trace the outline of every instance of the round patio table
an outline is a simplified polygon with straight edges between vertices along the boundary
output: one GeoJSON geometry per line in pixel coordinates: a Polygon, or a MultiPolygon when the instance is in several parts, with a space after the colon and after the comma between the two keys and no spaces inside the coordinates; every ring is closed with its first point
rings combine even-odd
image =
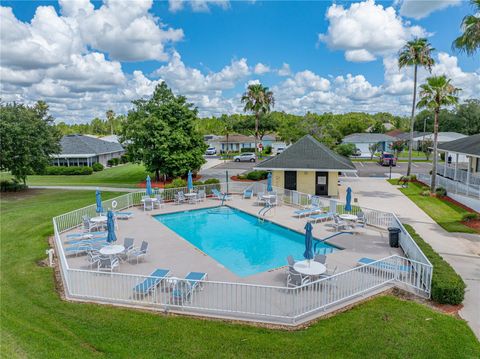
{"type": "Polygon", "coordinates": [[[107,256],[111,256],[116,255],[122,253],[125,249],[126,248],[122,245],[108,245],[104,247],[103,247],[99,250],[100,254],[107,256]]]}
{"type": "Polygon", "coordinates": [[[195,203],[195,200],[197,196],[197,193],[192,192],[190,193],[185,193],[184,196],[188,199],[189,203],[195,203]]]}
{"type": "Polygon", "coordinates": [[[358,220],[358,216],[351,214],[342,214],[338,216],[340,217],[340,218],[344,220],[352,221],[356,221],[358,220]]]}
{"type": "Polygon", "coordinates": [[[91,222],[98,223],[106,222],[107,221],[107,217],[105,216],[96,216],[98,217],[94,217],[90,219],[91,222]]]}
{"type": "Polygon", "coordinates": [[[312,260],[303,260],[305,261],[300,261],[295,263],[293,267],[298,272],[303,275],[316,276],[323,274],[326,270],[326,266],[318,262],[316,262],[312,260]]]}
{"type": "Polygon", "coordinates": [[[275,198],[277,196],[273,194],[268,194],[266,195],[262,195],[262,198],[267,199],[275,198]]]}

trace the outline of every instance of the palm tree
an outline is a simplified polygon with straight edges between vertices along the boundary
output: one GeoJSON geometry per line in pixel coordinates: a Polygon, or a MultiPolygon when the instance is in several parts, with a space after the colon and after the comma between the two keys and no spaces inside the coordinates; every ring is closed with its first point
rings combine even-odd
{"type": "Polygon", "coordinates": [[[420,94],[420,100],[417,105],[418,108],[426,108],[434,111],[434,127],[433,150],[433,161],[431,183],[430,189],[433,194],[435,191],[436,183],[437,157],[438,121],[439,114],[441,106],[450,106],[458,103],[458,97],[456,96],[460,90],[452,85],[450,80],[444,75],[439,76],[434,76],[426,79],[426,83],[420,86],[421,89],[420,94]]]}
{"type": "Polygon", "coordinates": [[[471,57],[476,51],[480,49],[480,0],[471,0],[472,5],[476,8],[476,13],[472,15],[468,15],[463,18],[461,25],[462,31],[463,29],[463,34],[456,39],[454,41],[452,45],[453,48],[465,53],[471,57]]]}
{"type": "Polygon", "coordinates": [[[430,73],[434,62],[431,54],[435,49],[432,48],[430,43],[424,38],[417,38],[406,43],[404,47],[400,51],[398,57],[398,65],[400,69],[407,66],[414,66],[414,82],[413,97],[411,117],[410,128],[409,153],[408,157],[407,176],[411,175],[413,142],[413,137],[415,118],[416,91],[417,89],[417,74],[418,66],[426,67],[430,73]]]}
{"type": "Polygon", "coordinates": [[[226,136],[226,153],[228,157],[229,138],[229,136],[234,130],[234,120],[232,116],[229,116],[225,114],[222,114],[218,119],[221,123],[221,134],[222,134],[226,136]]]}
{"type": "Polygon", "coordinates": [[[268,89],[270,88],[265,87],[261,84],[252,84],[248,86],[248,87],[246,92],[242,95],[241,102],[244,103],[244,112],[250,111],[254,113],[255,117],[255,154],[257,154],[258,130],[259,121],[262,116],[269,113],[272,106],[274,106],[274,101],[273,92],[268,89]]]}
{"type": "Polygon", "coordinates": [[[114,111],[110,109],[111,110],[106,111],[106,115],[107,121],[110,126],[111,135],[115,134],[114,133],[114,123],[115,115],[114,111]]]}

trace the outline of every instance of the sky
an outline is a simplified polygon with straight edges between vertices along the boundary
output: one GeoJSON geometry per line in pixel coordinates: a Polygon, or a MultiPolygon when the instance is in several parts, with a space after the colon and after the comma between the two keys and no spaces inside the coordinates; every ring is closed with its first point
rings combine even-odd
{"type": "MultiPolygon", "coordinates": [[[[200,117],[243,112],[240,97],[250,83],[260,82],[274,92],[276,110],[302,115],[309,111],[343,113],[351,111],[379,112],[386,111],[405,116],[411,111],[413,72],[411,68],[398,70],[396,55],[406,42],[416,37],[426,37],[435,49],[433,75],[446,74],[461,90],[461,100],[477,97],[480,92],[480,53],[471,58],[453,51],[450,44],[459,35],[462,17],[473,12],[469,2],[460,0],[328,1],[161,1],[114,1],[63,0],[59,1],[0,1],[0,96],[3,102],[17,101],[31,104],[38,100],[45,100],[57,122],[84,123],[95,117],[105,118],[105,112],[110,109],[121,115],[132,108],[131,100],[149,97],[158,83],[164,81],[178,94],[183,95],[198,108],[200,117]]],[[[419,74],[420,84],[430,74],[422,69],[419,74]]]]}

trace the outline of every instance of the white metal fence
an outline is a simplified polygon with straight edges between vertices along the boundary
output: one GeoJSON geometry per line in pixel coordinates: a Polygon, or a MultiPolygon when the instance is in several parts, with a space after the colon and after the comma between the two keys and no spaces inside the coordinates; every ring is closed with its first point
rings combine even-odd
{"type": "Polygon", "coordinates": [[[463,169],[458,168],[455,175],[455,167],[450,166],[441,164],[437,164],[437,174],[454,181],[458,181],[464,183],[462,184],[467,184],[467,182],[473,187],[478,189],[480,186],[480,175],[477,173],[470,173],[470,176],[468,176],[468,172],[463,169]]]}
{"type": "MultiPolygon", "coordinates": [[[[462,182],[454,181],[450,179],[437,175],[436,178],[436,187],[442,187],[446,189],[447,193],[452,193],[480,199],[480,189],[473,186],[468,186],[462,182]]],[[[431,176],[424,174],[418,174],[417,179],[429,186],[431,182],[431,176]]]]}
{"type": "MultiPolygon", "coordinates": [[[[393,256],[382,259],[370,264],[354,268],[337,274],[296,288],[211,281],[207,280],[199,282],[198,290],[194,290],[185,300],[180,301],[172,294],[172,284],[183,280],[179,278],[171,278],[161,283],[151,294],[146,296],[135,294],[133,289],[148,276],[119,273],[107,273],[69,268],[63,249],[60,234],[80,225],[83,215],[94,215],[96,206],[92,205],[53,218],[54,231],[58,257],[67,298],[147,307],[159,310],[168,310],[246,320],[261,321],[289,324],[297,323],[342,302],[389,285],[401,286],[422,296],[430,297],[432,266],[394,214],[357,207],[353,208],[354,213],[362,210],[373,224],[383,228],[394,226],[401,229],[400,245],[408,258],[393,256]]],[[[110,208],[113,200],[118,202],[117,210],[140,205],[144,192],[126,194],[103,203],[104,208],[110,208]]],[[[304,205],[309,203],[310,197],[303,193],[274,188],[285,204],[304,205]]],[[[255,193],[265,191],[265,185],[260,183],[228,183],[230,193],[242,193],[245,188],[252,188],[255,193]]],[[[170,200],[179,189],[159,191],[165,200],[170,200]]],[[[342,211],[344,205],[334,200],[337,211],[342,211]]],[[[222,191],[226,191],[227,183],[216,184],[222,191]]]]}

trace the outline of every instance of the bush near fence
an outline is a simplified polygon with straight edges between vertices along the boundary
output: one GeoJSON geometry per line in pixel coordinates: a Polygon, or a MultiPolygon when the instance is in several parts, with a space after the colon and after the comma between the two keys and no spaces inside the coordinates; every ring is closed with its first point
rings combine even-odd
{"type": "Polygon", "coordinates": [[[45,171],[46,176],[47,175],[90,175],[94,172],[93,171],[92,167],[86,166],[72,166],[68,167],[56,166],[48,166],[45,171]]]}
{"type": "Polygon", "coordinates": [[[0,191],[3,192],[17,192],[25,190],[29,187],[28,186],[24,184],[14,180],[10,181],[8,180],[4,180],[0,182],[0,191]]]}
{"type": "Polygon", "coordinates": [[[431,296],[432,300],[438,303],[456,305],[461,304],[464,298],[465,290],[466,285],[463,280],[455,271],[438,253],[433,250],[431,246],[422,239],[410,225],[404,224],[405,228],[432,264],[434,268],[432,278],[431,296]]]}

